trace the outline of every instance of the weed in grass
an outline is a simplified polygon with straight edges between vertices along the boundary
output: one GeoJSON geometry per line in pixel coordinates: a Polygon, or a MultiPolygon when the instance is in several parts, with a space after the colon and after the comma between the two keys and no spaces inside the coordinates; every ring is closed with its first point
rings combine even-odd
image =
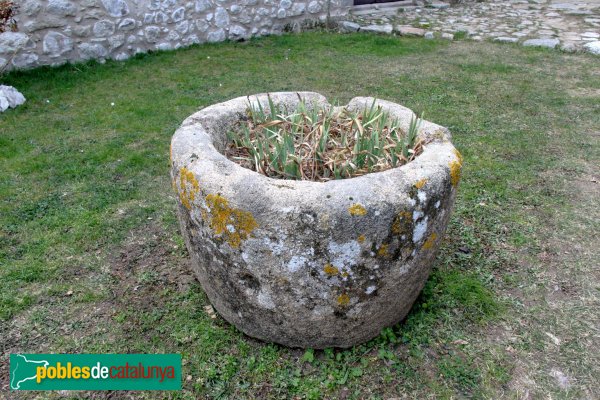
{"type": "Polygon", "coordinates": [[[423,141],[418,139],[418,135],[421,119],[411,119],[408,131],[404,132],[398,122],[373,101],[372,105],[359,112],[352,112],[345,108],[340,111],[334,107],[320,108],[315,104],[309,105],[301,98],[296,110],[285,110],[282,106],[274,104],[272,98],[268,95],[268,109],[264,109],[261,103],[249,101],[247,121],[239,122],[239,129],[228,132],[229,144],[226,150],[226,155],[243,166],[268,176],[277,178],[320,181],[353,177],[384,170],[402,165],[412,160],[422,151],[423,141]]]}
{"type": "Polygon", "coordinates": [[[468,36],[468,32],[464,31],[458,31],[454,33],[453,38],[455,40],[463,40],[467,38],[468,36]]]}
{"type": "Polygon", "coordinates": [[[458,356],[446,356],[438,363],[438,367],[440,374],[460,390],[462,393],[467,394],[471,392],[479,383],[481,379],[480,372],[473,366],[468,363],[462,358],[458,356]]]}

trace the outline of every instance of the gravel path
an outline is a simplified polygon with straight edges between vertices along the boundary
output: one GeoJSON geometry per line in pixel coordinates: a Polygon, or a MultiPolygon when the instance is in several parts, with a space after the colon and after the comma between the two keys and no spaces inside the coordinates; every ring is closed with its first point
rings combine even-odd
{"type": "Polygon", "coordinates": [[[600,0],[509,0],[497,2],[491,1],[461,4],[454,6],[439,2],[434,2],[427,5],[390,8],[372,5],[369,9],[359,8],[354,9],[349,20],[341,23],[342,29],[348,31],[356,30],[405,35],[423,36],[427,38],[439,37],[446,39],[463,38],[467,37],[473,40],[491,40],[505,42],[520,43],[524,45],[558,48],[565,51],[585,51],[600,55],[600,0]]]}

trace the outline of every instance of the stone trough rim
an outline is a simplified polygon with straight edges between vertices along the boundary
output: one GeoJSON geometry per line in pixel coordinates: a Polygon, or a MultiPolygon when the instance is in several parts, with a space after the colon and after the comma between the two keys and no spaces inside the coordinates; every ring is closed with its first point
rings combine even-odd
{"type": "MultiPolygon", "coordinates": [[[[232,173],[243,175],[248,179],[267,185],[272,189],[273,185],[288,189],[319,185],[326,187],[344,186],[354,184],[364,180],[379,177],[383,179],[402,179],[411,175],[411,171],[417,171],[426,167],[429,171],[425,173],[416,172],[421,178],[425,178],[448,169],[449,161],[461,157],[451,141],[451,135],[448,129],[444,127],[427,120],[422,121],[419,137],[427,139],[423,146],[423,151],[413,160],[405,164],[382,171],[370,172],[364,175],[326,181],[298,180],[269,177],[259,172],[244,167],[229,158],[217,149],[214,143],[216,139],[214,130],[206,127],[207,118],[220,107],[227,107],[243,101],[244,112],[250,99],[261,99],[266,100],[268,95],[277,100],[282,96],[300,96],[304,99],[311,97],[322,100],[325,105],[333,107],[324,96],[317,92],[303,91],[284,91],[282,92],[268,92],[238,97],[222,102],[210,105],[201,109],[187,117],[173,135],[171,143],[171,163],[187,158],[189,162],[183,162],[183,166],[194,172],[201,160],[210,160],[213,165],[220,164],[220,168],[215,168],[212,173],[218,176],[225,169],[232,169],[232,173]],[[180,151],[180,142],[187,142],[185,151],[180,151]],[[203,134],[198,138],[194,138],[198,133],[203,134]],[[433,165],[437,171],[429,170],[433,165]],[[205,156],[198,156],[200,152],[205,156]]],[[[347,107],[353,103],[360,102],[370,105],[374,100],[385,109],[389,107],[397,107],[417,117],[412,110],[397,103],[372,97],[357,96],[352,98],[347,104],[339,107],[347,107]]],[[[238,115],[242,110],[231,110],[228,115],[238,115]]],[[[206,170],[202,175],[207,177],[206,170]]]]}

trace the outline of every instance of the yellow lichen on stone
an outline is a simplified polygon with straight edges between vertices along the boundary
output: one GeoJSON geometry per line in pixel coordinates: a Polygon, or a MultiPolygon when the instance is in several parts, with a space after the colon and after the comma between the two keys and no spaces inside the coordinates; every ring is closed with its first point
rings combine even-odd
{"type": "Polygon", "coordinates": [[[365,236],[366,235],[360,235],[359,237],[358,235],[357,241],[360,243],[364,243],[365,239],[366,239],[365,236]]]}
{"type": "Polygon", "coordinates": [[[350,297],[345,293],[342,294],[337,297],[337,301],[338,305],[344,307],[349,305],[350,301],[350,297]]]}
{"type": "Polygon", "coordinates": [[[455,148],[454,147],[453,151],[459,162],[461,165],[463,162],[463,157],[461,153],[455,148]]]}
{"type": "Polygon", "coordinates": [[[461,175],[461,170],[463,161],[463,157],[457,149],[454,149],[454,153],[457,159],[449,163],[450,173],[451,184],[454,186],[457,185],[460,179],[461,175]]]}
{"type": "Polygon", "coordinates": [[[388,245],[386,244],[382,244],[379,248],[377,252],[377,256],[382,257],[384,257],[388,255],[388,245]]]}
{"type": "Polygon", "coordinates": [[[324,271],[327,275],[331,276],[335,276],[339,274],[339,269],[336,267],[328,263],[324,266],[323,272],[324,271]]]}
{"type": "Polygon", "coordinates": [[[427,178],[424,178],[416,182],[414,186],[418,189],[421,189],[426,184],[428,180],[427,178]]]}
{"type": "Polygon", "coordinates": [[[231,246],[235,248],[240,247],[241,241],[248,238],[251,233],[258,225],[250,212],[230,207],[228,201],[223,197],[217,194],[210,194],[206,196],[206,204],[208,208],[208,212],[203,212],[203,217],[208,220],[209,225],[216,235],[223,235],[231,246]]]}
{"type": "Polygon", "coordinates": [[[423,245],[423,249],[428,250],[432,248],[435,243],[436,237],[437,239],[437,235],[434,231],[424,243],[423,245]]]}
{"type": "Polygon", "coordinates": [[[190,211],[193,202],[196,196],[200,189],[199,184],[193,173],[183,166],[180,170],[179,178],[180,182],[179,187],[179,195],[181,203],[190,211]]]}
{"type": "Polygon", "coordinates": [[[457,161],[452,161],[449,166],[450,170],[450,178],[452,186],[456,186],[460,180],[461,172],[461,164],[457,161]]]}
{"type": "Polygon", "coordinates": [[[348,208],[349,213],[354,216],[363,216],[367,214],[367,209],[366,211],[365,207],[358,203],[355,203],[348,208]]]}
{"type": "Polygon", "coordinates": [[[409,230],[409,226],[412,220],[412,216],[410,212],[406,211],[401,211],[395,218],[392,224],[392,233],[397,235],[405,233],[409,230]]]}

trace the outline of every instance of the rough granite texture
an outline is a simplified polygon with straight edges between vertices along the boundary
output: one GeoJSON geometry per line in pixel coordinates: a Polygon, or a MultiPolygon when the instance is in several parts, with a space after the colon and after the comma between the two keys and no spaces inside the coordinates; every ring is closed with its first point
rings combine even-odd
{"type": "Polygon", "coordinates": [[[0,85],[0,112],[4,112],[9,108],[14,108],[20,105],[25,103],[26,99],[17,89],[11,86],[0,85]]]}
{"type": "Polygon", "coordinates": [[[7,32],[0,34],[0,68],[8,63],[10,68],[29,68],[41,65],[56,65],[71,61],[114,59],[121,60],[151,50],[167,50],[198,43],[245,39],[255,36],[280,33],[285,29],[297,29],[305,23],[324,22],[328,14],[332,17],[346,15],[352,2],[347,0],[153,0],[25,0],[16,2],[20,7],[16,17],[19,32],[7,32]]]}
{"type": "MultiPolygon", "coordinates": [[[[205,108],[187,118],[173,136],[171,147],[171,162],[173,185],[178,195],[178,214],[183,235],[192,260],[193,268],[212,304],[223,317],[248,335],[287,346],[309,348],[346,347],[367,341],[405,317],[426,281],[450,216],[460,175],[462,157],[450,142],[450,134],[446,128],[429,122],[423,122],[420,136],[430,141],[415,160],[401,167],[354,178],[325,182],[299,181],[272,179],[233,163],[221,153],[226,143],[226,132],[245,117],[249,99],[267,106],[267,96],[263,94],[249,97],[241,97],[205,108]]],[[[401,121],[406,130],[413,114],[410,109],[379,99],[378,104],[401,121]]],[[[298,93],[272,93],[273,100],[293,110],[298,104],[298,93]]],[[[372,104],[373,98],[356,97],[346,106],[352,110],[364,109],[372,104]]],[[[328,105],[326,99],[317,93],[299,92],[309,104],[328,105]]]]}

